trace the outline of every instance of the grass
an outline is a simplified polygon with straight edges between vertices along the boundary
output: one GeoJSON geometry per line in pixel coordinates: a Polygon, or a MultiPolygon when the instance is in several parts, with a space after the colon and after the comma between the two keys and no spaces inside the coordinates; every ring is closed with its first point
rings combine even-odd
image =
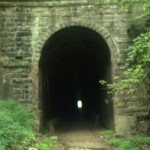
{"type": "Polygon", "coordinates": [[[114,147],[118,149],[116,150],[146,150],[150,149],[149,144],[150,146],[150,137],[138,136],[133,136],[132,138],[128,139],[112,139],[108,140],[109,145],[113,146],[114,147]]]}
{"type": "Polygon", "coordinates": [[[150,145],[150,137],[142,136],[134,136],[134,138],[133,136],[131,140],[134,142],[135,142],[139,144],[145,144],[150,145]]]}
{"type": "Polygon", "coordinates": [[[57,142],[50,137],[43,137],[42,140],[37,143],[36,143],[34,147],[38,149],[39,150],[52,150],[53,147],[55,142],[57,142]]]}
{"type": "Polygon", "coordinates": [[[103,131],[99,131],[99,135],[110,135],[114,134],[114,130],[101,130],[103,131]]]}
{"type": "Polygon", "coordinates": [[[137,147],[135,143],[130,140],[116,139],[110,139],[108,142],[110,145],[117,148],[117,150],[143,150],[138,147],[138,145],[137,147]]]}

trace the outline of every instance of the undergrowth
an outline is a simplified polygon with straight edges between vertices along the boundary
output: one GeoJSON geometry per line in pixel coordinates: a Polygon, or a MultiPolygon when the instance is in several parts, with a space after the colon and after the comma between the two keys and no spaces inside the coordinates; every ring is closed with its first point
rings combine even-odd
{"type": "Polygon", "coordinates": [[[116,138],[108,140],[108,143],[112,146],[116,148],[118,149],[116,150],[148,150],[150,147],[149,148],[150,144],[150,137],[138,136],[133,136],[132,138],[128,139],[114,139],[116,138]]]}
{"type": "Polygon", "coordinates": [[[99,131],[99,135],[110,135],[114,134],[114,130],[101,130],[103,131],[99,131]]]}
{"type": "Polygon", "coordinates": [[[44,137],[43,139],[36,143],[34,147],[38,149],[39,150],[51,150],[53,148],[55,141],[50,137],[44,137]]]}
{"type": "Polygon", "coordinates": [[[4,100],[0,100],[0,150],[24,150],[35,140],[35,136],[32,130],[34,125],[29,113],[27,111],[19,102],[13,100],[9,100],[5,101],[4,100]]]}

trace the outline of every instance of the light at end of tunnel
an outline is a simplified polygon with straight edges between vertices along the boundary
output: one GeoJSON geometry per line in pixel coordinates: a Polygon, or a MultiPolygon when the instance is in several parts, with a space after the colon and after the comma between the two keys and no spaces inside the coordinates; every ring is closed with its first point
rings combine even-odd
{"type": "Polygon", "coordinates": [[[82,107],[82,102],[83,101],[79,100],[77,102],[77,107],[81,109],[82,107]]]}

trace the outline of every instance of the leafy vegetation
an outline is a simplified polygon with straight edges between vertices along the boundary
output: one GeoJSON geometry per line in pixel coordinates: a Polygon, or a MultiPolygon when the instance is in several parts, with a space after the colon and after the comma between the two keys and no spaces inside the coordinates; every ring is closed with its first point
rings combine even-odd
{"type": "Polygon", "coordinates": [[[133,40],[133,44],[127,48],[126,53],[127,51],[127,57],[125,65],[124,64],[125,70],[123,71],[123,75],[119,77],[117,75],[115,78],[116,81],[120,81],[112,84],[107,84],[107,82],[103,80],[100,80],[99,83],[105,87],[107,90],[109,95],[110,94],[114,93],[119,94],[130,94],[130,95],[140,90],[140,88],[143,88],[140,85],[145,77],[145,76],[149,70],[150,66],[150,32],[147,32],[142,34],[135,39],[133,40]]]}
{"type": "Polygon", "coordinates": [[[142,34],[135,39],[132,46],[128,47],[127,52],[127,56],[126,63],[125,65],[127,69],[124,72],[124,78],[119,82],[119,86],[121,90],[128,89],[129,89],[128,92],[132,93],[136,90],[134,89],[137,88],[138,84],[140,84],[146,73],[149,68],[150,64],[150,32],[149,32],[142,34]]]}
{"type": "Polygon", "coordinates": [[[142,150],[140,148],[136,146],[133,142],[129,140],[117,139],[112,139],[107,142],[112,146],[115,147],[119,150],[142,150]]]}
{"type": "Polygon", "coordinates": [[[119,5],[123,11],[127,11],[130,12],[131,10],[133,15],[130,20],[130,26],[131,24],[129,31],[130,36],[134,38],[142,33],[144,33],[148,31],[150,26],[150,1],[148,0],[120,0],[118,1],[119,5]]]}
{"type": "Polygon", "coordinates": [[[127,51],[126,68],[127,68],[125,72],[124,73],[126,79],[123,82],[122,80],[123,84],[127,84],[131,82],[132,84],[136,83],[140,83],[141,79],[144,77],[146,70],[148,70],[150,66],[150,22],[150,1],[148,0],[130,0],[132,1],[126,0],[120,0],[119,3],[122,9],[124,10],[128,10],[133,9],[133,15],[131,18],[131,27],[130,27],[132,34],[136,33],[136,38],[134,38],[133,43],[133,45],[128,47],[127,51]]]}
{"type": "Polygon", "coordinates": [[[150,148],[149,146],[150,144],[150,137],[136,136],[131,137],[133,138],[127,139],[112,139],[108,140],[108,142],[111,146],[115,147],[119,150],[145,150],[147,147],[147,150],[150,148]]]}
{"type": "Polygon", "coordinates": [[[128,48],[127,50],[127,54],[126,65],[128,68],[124,73],[128,79],[127,82],[135,83],[139,83],[144,76],[147,69],[149,69],[150,63],[150,32],[146,32],[148,33],[142,34],[136,38],[133,42],[133,45],[128,48]],[[128,80],[131,79],[133,80],[128,80]]]}
{"type": "Polygon", "coordinates": [[[44,137],[42,140],[37,143],[36,143],[34,147],[40,150],[51,150],[53,148],[54,144],[55,141],[50,137],[44,137]]]}
{"type": "Polygon", "coordinates": [[[35,140],[35,136],[32,130],[34,125],[32,120],[30,117],[30,115],[24,107],[16,101],[12,100],[8,100],[6,101],[0,100],[0,150],[24,150],[35,140]]]}
{"type": "Polygon", "coordinates": [[[99,135],[110,135],[114,134],[114,131],[112,130],[101,130],[103,131],[99,131],[99,135]]]}
{"type": "Polygon", "coordinates": [[[130,0],[132,1],[126,0],[121,0],[119,1],[118,1],[121,8],[125,11],[129,11],[133,9],[133,17],[132,15],[130,22],[131,20],[130,32],[133,36],[134,33],[134,39],[132,45],[128,47],[126,51],[127,53],[127,58],[125,63],[124,68],[123,76],[119,77],[115,77],[116,81],[120,81],[117,83],[111,84],[107,84],[104,80],[100,81],[100,84],[104,86],[108,89],[108,94],[109,94],[115,91],[116,93],[123,94],[126,92],[127,94],[131,94],[135,93],[135,91],[139,90],[142,79],[144,79],[145,75],[149,69],[150,65],[150,1],[148,0],[140,1],[142,0],[130,0]]]}
{"type": "Polygon", "coordinates": [[[145,144],[150,145],[150,137],[136,136],[134,136],[131,140],[136,143],[143,144],[145,144]]]}

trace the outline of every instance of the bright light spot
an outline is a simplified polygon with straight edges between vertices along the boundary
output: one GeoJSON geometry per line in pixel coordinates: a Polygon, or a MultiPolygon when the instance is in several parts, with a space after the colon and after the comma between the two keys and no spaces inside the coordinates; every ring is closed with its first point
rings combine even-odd
{"type": "Polygon", "coordinates": [[[77,106],[78,108],[82,108],[82,101],[80,100],[77,101],[77,106]]]}

